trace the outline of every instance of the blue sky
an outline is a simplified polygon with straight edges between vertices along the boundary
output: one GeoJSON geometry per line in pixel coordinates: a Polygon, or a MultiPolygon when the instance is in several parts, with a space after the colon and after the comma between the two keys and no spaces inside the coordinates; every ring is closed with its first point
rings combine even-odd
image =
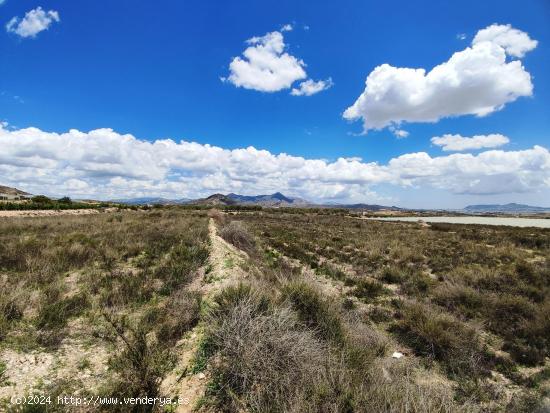
{"type": "MultiPolygon", "coordinates": [[[[41,142],[50,139],[48,133],[63,134],[72,129],[85,132],[107,127],[119,134],[131,134],[140,142],[167,138],[210,145],[230,150],[249,147],[332,164],[339,158],[362,158],[361,165],[373,162],[383,166],[401,155],[425,152],[432,158],[452,155],[431,143],[431,138],[451,134],[465,136],[503,134],[510,142],[501,147],[459,151],[474,156],[487,149],[511,152],[530,150],[536,145],[548,149],[550,86],[550,5],[546,0],[514,1],[409,2],[340,1],[292,2],[158,1],[154,2],[106,1],[83,2],[67,1],[6,0],[0,7],[2,26],[0,33],[0,119],[6,122],[4,134],[6,141],[30,127],[39,129],[41,142]],[[531,78],[533,90],[504,103],[502,108],[481,117],[470,114],[442,116],[436,121],[405,121],[395,123],[394,129],[407,130],[407,138],[397,138],[388,126],[363,132],[363,117],[351,122],[342,115],[365,90],[365,79],[377,67],[386,63],[397,68],[424,68],[428,71],[470,46],[477,32],[495,23],[520,30],[539,43],[521,56],[507,56],[508,61],[519,60],[531,78]],[[241,87],[219,78],[231,76],[230,62],[250,46],[245,40],[277,31],[284,37],[284,53],[303,61],[308,80],[332,80],[332,87],[310,96],[291,96],[291,87],[270,93],[241,87]],[[47,29],[26,37],[4,27],[16,15],[21,22],[26,13],[40,6],[44,12],[55,11],[60,18],[52,21],[47,29]],[[282,31],[283,26],[292,25],[292,30],[282,31]]],[[[20,158],[33,147],[19,148],[10,158],[18,167],[0,169],[0,181],[51,194],[68,192],[106,198],[120,191],[121,179],[128,179],[126,195],[156,194],[173,197],[200,195],[216,189],[249,193],[273,189],[318,200],[377,202],[416,206],[460,207],[469,202],[527,201],[546,205],[550,181],[547,160],[537,162],[538,178],[526,177],[522,170],[507,171],[502,179],[487,180],[498,189],[468,191],[461,185],[417,179],[410,183],[403,172],[396,178],[356,181],[345,174],[341,179],[315,178],[327,185],[326,191],[315,191],[293,177],[285,179],[282,189],[256,183],[248,186],[225,170],[205,174],[180,163],[165,170],[157,178],[147,181],[133,173],[110,171],[102,182],[97,173],[74,172],[74,164],[55,155],[56,166],[37,174],[45,177],[43,182],[26,180],[36,165],[21,166],[20,158]],[[60,167],[67,179],[84,182],[72,186],[48,176],[57,174],[60,167]],[[521,185],[504,191],[506,180],[520,176],[521,185]],[[190,176],[198,177],[193,183],[182,178],[190,176]],[[113,184],[112,190],[106,191],[106,184],[113,184]]],[[[26,153],[26,159],[45,155],[26,153]]],[[[296,88],[305,78],[291,84],[296,88]]],[[[520,168],[532,169],[531,163],[520,168]]]]}

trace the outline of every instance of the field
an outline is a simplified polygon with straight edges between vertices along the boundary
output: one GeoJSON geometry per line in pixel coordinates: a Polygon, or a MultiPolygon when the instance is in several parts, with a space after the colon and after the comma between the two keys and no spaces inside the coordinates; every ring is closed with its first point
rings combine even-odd
{"type": "MultiPolygon", "coordinates": [[[[0,348],[0,394],[5,408],[9,407],[9,398],[14,395],[46,394],[54,397],[81,393],[124,396],[159,395],[161,379],[176,365],[174,343],[198,322],[201,295],[188,288],[208,259],[208,222],[205,214],[173,212],[133,212],[40,218],[22,218],[0,221],[0,266],[0,348]]],[[[48,411],[64,410],[59,406],[48,406],[48,411]]]]}
{"type": "Polygon", "coordinates": [[[179,397],[185,402],[177,406],[87,406],[86,411],[411,412],[533,412],[547,404],[550,393],[550,231],[544,229],[369,221],[343,211],[272,209],[252,211],[208,211],[168,207],[142,211],[100,213],[91,215],[3,219],[0,225],[0,398],[7,411],[74,411],[56,403],[46,406],[15,405],[9,401],[12,395],[95,395],[105,397],[179,397]]]}

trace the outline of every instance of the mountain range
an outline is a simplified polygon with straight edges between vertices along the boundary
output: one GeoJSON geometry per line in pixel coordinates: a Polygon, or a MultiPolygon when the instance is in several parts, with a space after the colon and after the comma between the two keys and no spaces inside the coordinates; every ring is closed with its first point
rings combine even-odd
{"type": "MultiPolygon", "coordinates": [[[[272,194],[256,195],[243,195],[232,193],[226,195],[217,193],[204,198],[196,199],[183,198],[171,199],[160,197],[141,197],[125,199],[112,199],[110,202],[132,205],[150,205],[154,204],[169,205],[204,205],[219,206],[242,205],[255,205],[267,207],[314,207],[360,209],[372,211],[405,211],[409,209],[400,207],[361,203],[355,204],[317,204],[301,198],[286,196],[279,191],[272,194]]],[[[469,214],[492,213],[518,214],[525,213],[550,213],[550,207],[543,207],[514,203],[506,204],[487,204],[469,205],[458,211],[469,214]]],[[[0,194],[11,196],[27,196],[31,194],[16,188],[0,185],[0,194]]]]}
{"type": "Polygon", "coordinates": [[[185,198],[177,199],[171,199],[160,197],[136,197],[138,198],[122,199],[113,199],[109,201],[111,202],[124,204],[131,205],[150,205],[154,204],[167,205],[171,205],[184,204],[188,203],[193,200],[185,198]]]}
{"type": "Polygon", "coordinates": [[[292,206],[297,207],[311,205],[313,204],[300,198],[294,198],[288,197],[279,192],[268,195],[253,195],[255,196],[242,195],[231,193],[226,195],[220,194],[215,194],[205,198],[196,200],[191,203],[195,204],[236,205],[256,205],[269,207],[284,206],[292,206]]]}
{"type": "Polygon", "coordinates": [[[468,213],[539,213],[550,212],[550,208],[543,207],[533,206],[523,204],[511,203],[500,205],[501,204],[474,205],[465,206],[464,211],[468,213]]]}

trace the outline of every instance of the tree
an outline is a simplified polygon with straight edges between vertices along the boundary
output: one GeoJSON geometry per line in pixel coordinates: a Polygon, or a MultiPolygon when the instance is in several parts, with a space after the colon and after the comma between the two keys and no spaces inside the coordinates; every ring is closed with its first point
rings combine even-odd
{"type": "Polygon", "coordinates": [[[42,195],[38,195],[31,198],[31,201],[35,203],[43,204],[47,203],[51,203],[51,199],[46,196],[42,195]]]}

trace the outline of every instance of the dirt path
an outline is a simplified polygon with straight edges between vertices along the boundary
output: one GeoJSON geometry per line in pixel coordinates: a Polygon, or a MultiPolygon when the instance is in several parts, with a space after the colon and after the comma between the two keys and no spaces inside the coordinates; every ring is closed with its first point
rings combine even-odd
{"type": "MultiPolygon", "coordinates": [[[[193,358],[197,351],[203,334],[203,326],[200,324],[192,330],[177,344],[178,352],[178,366],[163,380],[160,393],[179,396],[181,403],[175,412],[181,413],[192,412],[197,403],[204,394],[208,380],[208,371],[192,374],[190,370],[193,358]]],[[[188,287],[192,290],[201,291],[204,301],[209,301],[215,295],[227,286],[234,284],[246,277],[246,273],[242,269],[242,265],[247,259],[245,254],[226,242],[218,235],[214,220],[210,218],[209,227],[209,234],[211,245],[208,270],[203,276],[198,278],[188,287]]]]}

